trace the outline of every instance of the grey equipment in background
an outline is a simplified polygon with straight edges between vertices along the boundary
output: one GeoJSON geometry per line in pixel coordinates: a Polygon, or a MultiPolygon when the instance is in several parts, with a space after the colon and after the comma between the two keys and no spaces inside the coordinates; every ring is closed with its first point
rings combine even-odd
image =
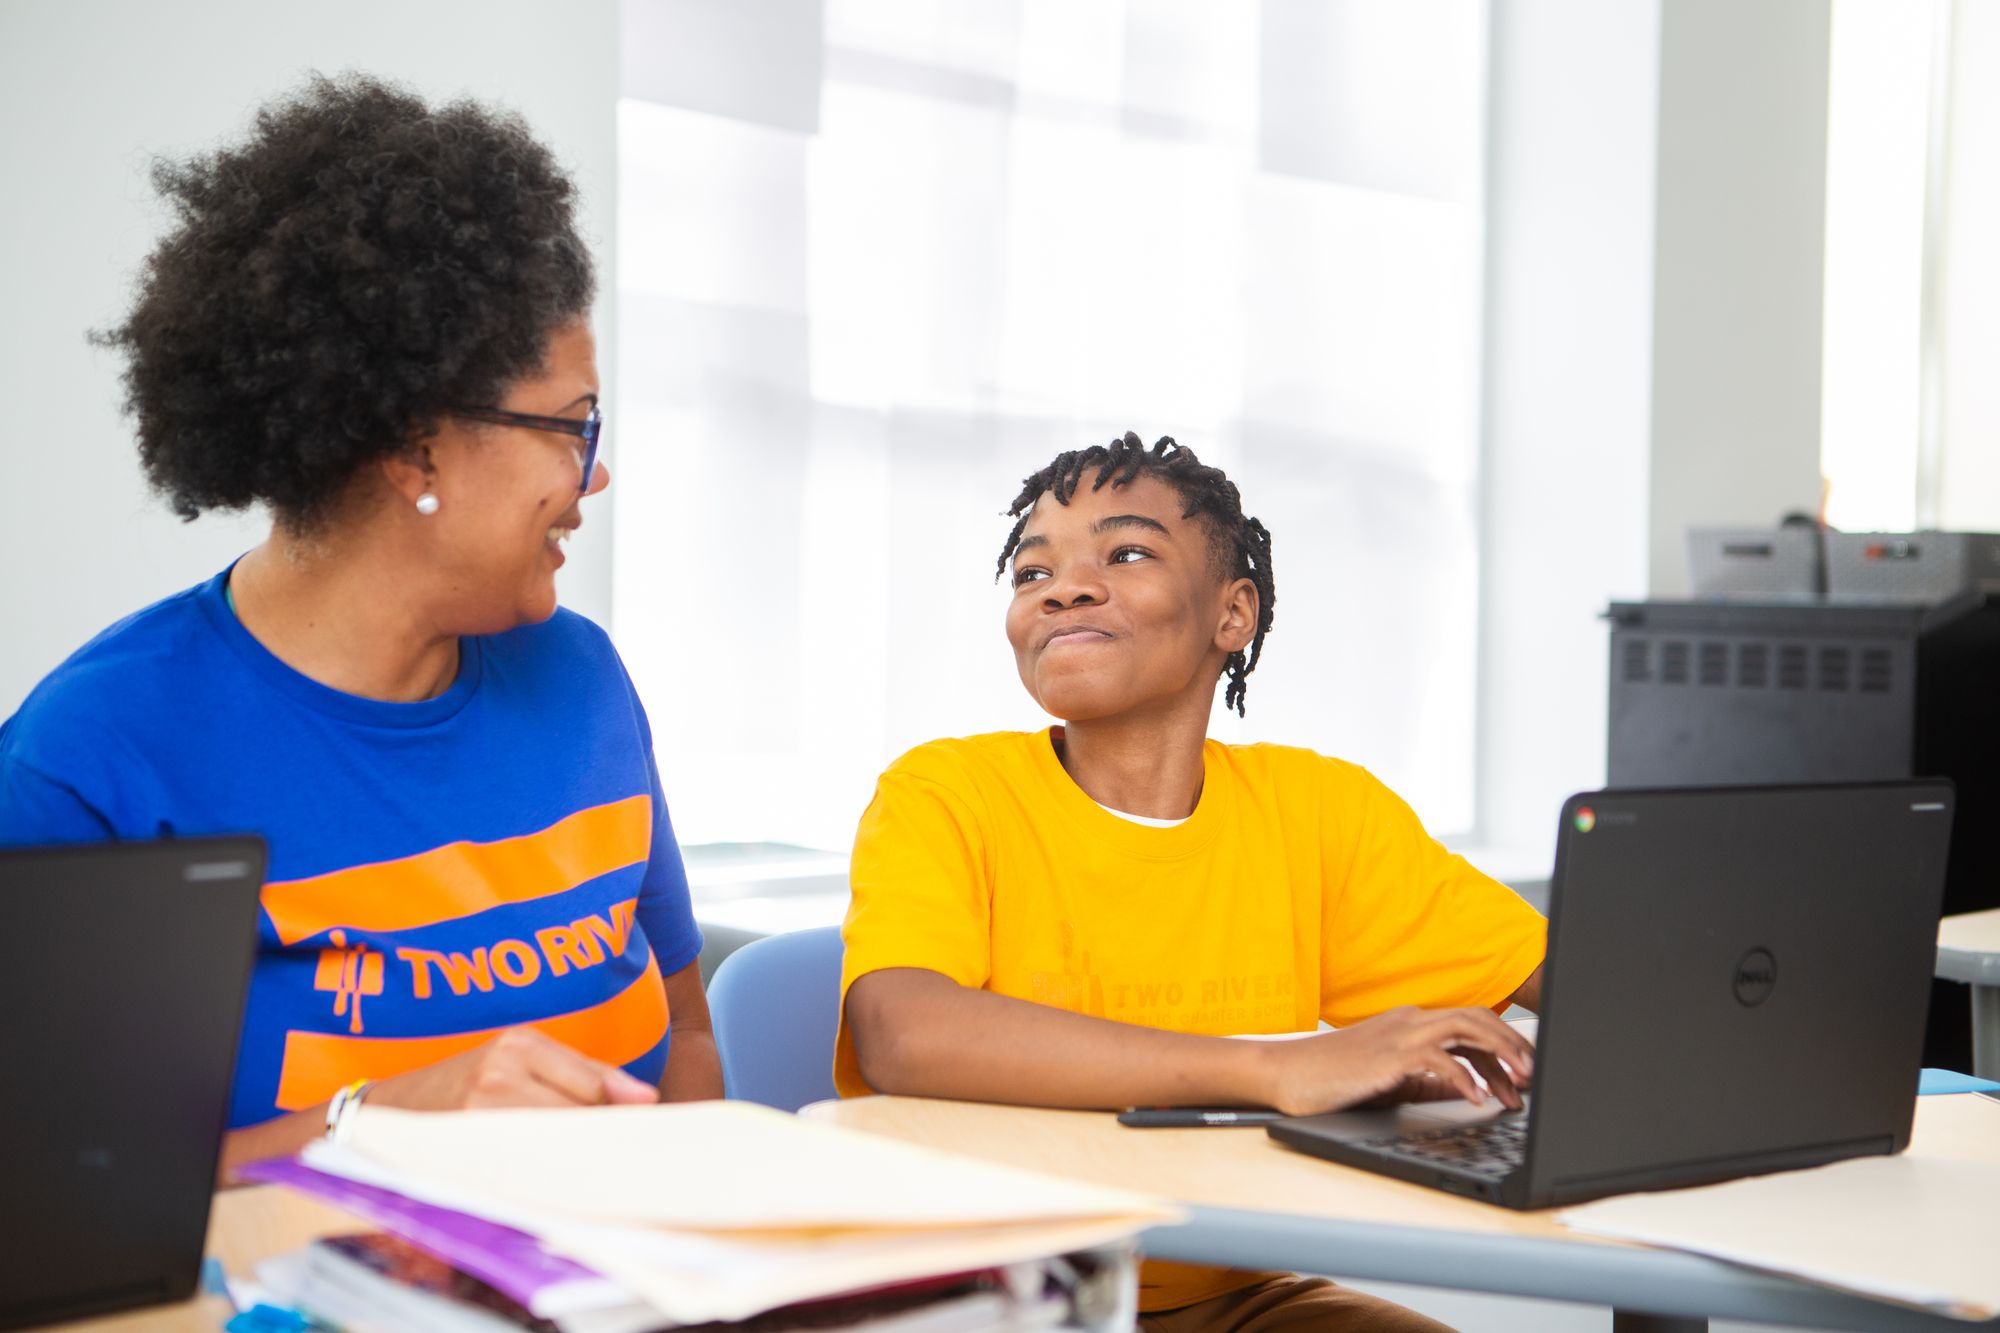
{"type": "MultiPolygon", "coordinates": [[[[1696,599],[1613,603],[1606,616],[1611,621],[1607,781],[1613,788],[1877,781],[1923,776],[1950,777],[1959,795],[1943,908],[1950,915],[2000,906],[2000,535],[1955,533],[1849,534],[1797,523],[1773,530],[1695,529],[1688,538],[1696,599]]],[[[1936,982],[1924,1063],[1968,1071],[1972,1063],[1969,1008],[1961,985],[1936,982]]]]}
{"type": "Polygon", "coordinates": [[[1777,529],[1697,528],[1689,532],[1686,546],[1695,601],[1829,602],[1847,605],[1942,605],[1968,595],[2000,593],[2000,535],[1963,533],[1846,533],[1825,529],[1805,516],[1793,516],[1777,529]]]}

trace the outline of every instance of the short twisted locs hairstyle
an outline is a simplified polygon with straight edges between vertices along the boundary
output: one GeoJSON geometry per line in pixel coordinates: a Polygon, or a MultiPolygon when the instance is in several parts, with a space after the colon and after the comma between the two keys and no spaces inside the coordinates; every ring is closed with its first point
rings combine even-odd
{"type": "Polygon", "coordinates": [[[1027,478],[1007,514],[1017,518],[996,563],[996,582],[1015,553],[1034,505],[1045,492],[1066,506],[1086,473],[1095,472],[1092,490],[1125,486],[1141,475],[1152,475],[1171,486],[1183,501],[1183,519],[1200,519],[1208,530],[1214,569],[1219,579],[1251,579],[1259,596],[1256,633],[1247,651],[1232,652],[1226,660],[1225,704],[1243,716],[1248,676],[1255,669],[1274,616],[1275,596],[1270,534],[1258,519],[1243,515],[1239,490],[1220,469],[1202,464],[1194,452],[1163,436],[1149,450],[1136,434],[1129,432],[1105,445],[1067,451],[1027,478]]]}
{"type": "Polygon", "coordinates": [[[300,92],[263,108],[243,142],[182,161],[156,161],[151,179],[173,210],[175,224],[146,261],[128,318],[93,339],[125,354],[126,409],[136,420],[139,451],[149,481],[184,519],[263,502],[294,531],[319,527],[362,464],[410,448],[452,407],[490,405],[542,363],[551,333],[588,311],[594,292],[592,262],[573,221],[577,191],[556,160],[516,115],[463,99],[433,108],[405,89],[363,75],[314,76],[300,92]]]}

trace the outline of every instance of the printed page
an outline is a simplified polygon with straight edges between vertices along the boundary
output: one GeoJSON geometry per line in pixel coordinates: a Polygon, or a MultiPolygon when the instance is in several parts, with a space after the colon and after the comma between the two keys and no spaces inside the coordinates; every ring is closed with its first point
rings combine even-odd
{"type": "Polygon", "coordinates": [[[1695,1252],[1874,1297],[1971,1319],[1989,1319],[2000,1313],[2000,1262],[1996,1262],[1993,1202],[2000,1197],[2000,1163],[1903,1156],[1855,1158],[1822,1167],[1675,1191],[1605,1199],[1562,1211],[1558,1220],[1579,1230],[1695,1252]]]}
{"type": "Polygon", "coordinates": [[[1144,1196],[972,1160],[735,1101],[636,1107],[417,1113],[370,1107],[357,1117],[339,1153],[308,1151],[308,1164],[344,1174],[341,1159],[351,1153],[377,1168],[370,1181],[455,1206],[474,1199],[485,1217],[525,1216],[706,1231],[804,1232],[854,1228],[930,1228],[1059,1219],[1128,1218],[1137,1226],[1178,1217],[1178,1211],[1144,1196]]]}

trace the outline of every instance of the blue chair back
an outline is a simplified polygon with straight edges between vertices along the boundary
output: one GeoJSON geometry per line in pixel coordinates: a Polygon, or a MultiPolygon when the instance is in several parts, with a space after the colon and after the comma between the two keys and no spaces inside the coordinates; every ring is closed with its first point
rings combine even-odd
{"type": "Polygon", "coordinates": [[[835,1096],[832,1073],[838,1015],[843,948],[839,928],[825,927],[781,934],[752,941],[727,956],[713,974],[706,994],[724,1073],[725,1095],[790,1111],[835,1096]]]}

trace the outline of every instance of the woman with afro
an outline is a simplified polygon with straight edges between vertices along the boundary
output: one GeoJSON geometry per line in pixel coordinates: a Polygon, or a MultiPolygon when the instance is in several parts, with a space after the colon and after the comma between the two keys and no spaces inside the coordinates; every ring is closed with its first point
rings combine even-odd
{"type": "Polygon", "coordinates": [[[606,488],[591,311],[593,266],[575,225],[576,188],[519,119],[468,101],[433,107],[402,89],[349,75],[265,108],[242,143],[153,172],[176,218],[146,264],[129,317],[98,340],[121,354],[141,461],[152,484],[182,517],[262,505],[273,521],[267,539],[211,579],[114,624],[51,673],[0,730],[0,845],[256,832],[268,842],[269,873],[222,1168],[296,1150],[358,1102],[417,1109],[572,1105],[721,1095],[720,1070],[696,968],[699,940],[641,705],[604,631],[556,604],[554,577],[589,498],[606,488]]]}

